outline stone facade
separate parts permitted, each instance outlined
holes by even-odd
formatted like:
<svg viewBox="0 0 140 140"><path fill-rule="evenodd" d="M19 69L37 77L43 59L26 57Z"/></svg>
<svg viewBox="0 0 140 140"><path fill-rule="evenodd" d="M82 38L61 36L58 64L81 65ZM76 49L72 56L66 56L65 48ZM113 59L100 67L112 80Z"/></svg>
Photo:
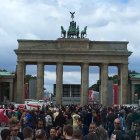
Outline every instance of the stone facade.
<svg viewBox="0 0 140 140"><path fill-rule="evenodd" d="M108 66L117 66L119 70L120 83L119 88L120 86L119 95L120 95L119 100L119 104L123 104L128 102L129 94L127 97L128 91L128 57L132 54L127 49L128 42L116 41L91 41L88 39L65 39L59 38L56 40L18 40L19 47L14 51L17 55L17 62L18 60L17 69L17 102L23 102L24 100L23 96L24 90L23 86L25 69L27 64L37 64L37 91L36 95L37 99L42 99L42 93L44 85L44 65L49 64L56 64L56 104L62 104L62 99L63 69L63 65L81 65L81 92L80 103L82 106L88 103L88 85L89 66L100 66L101 94L101 102L103 105L107 105L107 96L108 70Z"/></svg>
<svg viewBox="0 0 140 140"><path fill-rule="evenodd" d="M5 101L14 101L12 100L16 97L14 97L15 83L15 75L11 73L7 72L0 72L0 103L3 103L1 102L5 103Z"/></svg>
<svg viewBox="0 0 140 140"><path fill-rule="evenodd" d="M130 89L129 90L131 97L130 97L132 105L133 104L138 103L140 106L140 74L135 73L133 74L129 74L129 85Z"/></svg>

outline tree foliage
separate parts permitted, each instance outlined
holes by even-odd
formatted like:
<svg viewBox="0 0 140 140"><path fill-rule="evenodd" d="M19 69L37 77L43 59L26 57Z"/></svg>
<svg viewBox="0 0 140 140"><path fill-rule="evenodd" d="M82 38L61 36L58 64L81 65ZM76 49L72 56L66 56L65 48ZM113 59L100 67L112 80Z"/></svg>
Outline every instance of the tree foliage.
<svg viewBox="0 0 140 140"><path fill-rule="evenodd" d="M0 72L6 72L8 71L4 69L0 69Z"/></svg>
<svg viewBox="0 0 140 140"><path fill-rule="evenodd" d="M119 84L119 80L120 80L118 75L116 75L108 77L108 80L112 80L113 82L113 84ZM100 81L101 80L97 80L97 83L91 86L89 89L93 89L95 91L99 91ZM132 70L128 70L128 76L129 78L129 74L139 74L134 70L130 71Z"/></svg>
<svg viewBox="0 0 140 140"><path fill-rule="evenodd" d="M25 75L25 84L27 81L28 83L30 79L36 79L36 76L29 75Z"/></svg>
<svg viewBox="0 0 140 140"><path fill-rule="evenodd" d="M130 71L132 70L128 70L128 74L137 74L139 73L134 70Z"/></svg>

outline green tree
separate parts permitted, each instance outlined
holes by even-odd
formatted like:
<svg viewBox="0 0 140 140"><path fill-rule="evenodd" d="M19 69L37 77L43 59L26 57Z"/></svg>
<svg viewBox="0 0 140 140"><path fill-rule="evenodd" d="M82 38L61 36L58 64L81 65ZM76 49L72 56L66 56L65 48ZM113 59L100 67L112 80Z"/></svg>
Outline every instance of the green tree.
<svg viewBox="0 0 140 140"><path fill-rule="evenodd" d="M112 80L113 82L113 84L119 84L119 76L117 75L112 76L108 77L108 80ZM91 86L89 89L92 89L96 91L99 91L100 81L101 80L97 80L97 83ZM128 70L128 76L129 78L129 74L139 74L134 70Z"/></svg>
<svg viewBox="0 0 140 140"><path fill-rule="evenodd" d="M6 72L8 71L4 69L0 69L0 72Z"/></svg>
<svg viewBox="0 0 140 140"><path fill-rule="evenodd" d="M30 79L36 79L36 76L29 75L25 75L25 84L27 82L28 83Z"/></svg>
<svg viewBox="0 0 140 140"><path fill-rule="evenodd" d="M139 73L134 70L128 70L128 74L137 74Z"/></svg>
<svg viewBox="0 0 140 140"><path fill-rule="evenodd" d="M116 75L108 77L108 80L112 80L113 82L113 84L117 84L119 82L119 78L118 75Z"/></svg>
<svg viewBox="0 0 140 140"><path fill-rule="evenodd" d="M91 89L95 91L99 91L100 81L101 80L97 80L97 83L91 86L89 89Z"/></svg>

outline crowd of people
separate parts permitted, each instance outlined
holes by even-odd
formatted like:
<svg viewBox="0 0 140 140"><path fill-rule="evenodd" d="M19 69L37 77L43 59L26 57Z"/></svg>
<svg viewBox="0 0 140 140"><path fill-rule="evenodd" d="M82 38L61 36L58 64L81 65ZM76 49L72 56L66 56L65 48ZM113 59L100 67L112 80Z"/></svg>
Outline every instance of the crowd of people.
<svg viewBox="0 0 140 140"><path fill-rule="evenodd" d="M133 107L116 106L110 107L105 107L99 104L92 104L94 105L89 105L82 107L78 105L57 106L53 106L47 105L42 107L42 109L33 110L29 110L18 108L14 111L6 113L9 118L9 129L2 129L1 134L1 139L4 140L140 140L140 114L134 111ZM11 107L6 107L9 108Z"/></svg>

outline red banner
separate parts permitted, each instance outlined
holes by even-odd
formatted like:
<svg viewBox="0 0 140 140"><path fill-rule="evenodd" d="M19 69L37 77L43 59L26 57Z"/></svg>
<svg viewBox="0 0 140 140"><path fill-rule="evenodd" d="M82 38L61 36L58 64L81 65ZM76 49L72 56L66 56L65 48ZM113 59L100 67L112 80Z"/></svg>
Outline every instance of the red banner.
<svg viewBox="0 0 140 140"><path fill-rule="evenodd" d="M113 102L114 104L118 104L118 84L114 84L113 87L113 96L114 94Z"/></svg>

